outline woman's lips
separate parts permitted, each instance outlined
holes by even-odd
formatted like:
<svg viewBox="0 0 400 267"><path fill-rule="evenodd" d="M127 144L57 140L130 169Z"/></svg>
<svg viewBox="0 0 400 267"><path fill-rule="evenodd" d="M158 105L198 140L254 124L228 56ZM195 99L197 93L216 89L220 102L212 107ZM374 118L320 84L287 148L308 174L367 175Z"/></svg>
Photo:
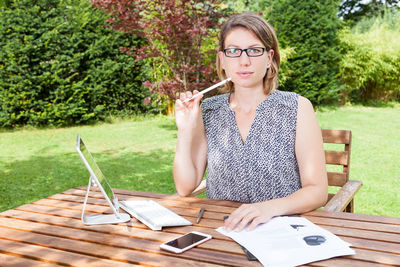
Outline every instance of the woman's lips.
<svg viewBox="0 0 400 267"><path fill-rule="evenodd" d="M243 78L249 77L249 76L253 74L253 72L237 72L237 75Z"/></svg>

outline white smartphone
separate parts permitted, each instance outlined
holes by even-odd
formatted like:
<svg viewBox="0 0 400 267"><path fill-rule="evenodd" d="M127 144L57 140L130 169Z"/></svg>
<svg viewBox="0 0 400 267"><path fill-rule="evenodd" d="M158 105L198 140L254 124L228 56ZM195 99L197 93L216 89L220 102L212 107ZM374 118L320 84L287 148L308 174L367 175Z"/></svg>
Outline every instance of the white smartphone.
<svg viewBox="0 0 400 267"><path fill-rule="evenodd" d="M202 233L193 231L186 234L182 236L164 243L160 245L160 248L163 249L176 253L181 253L208 240L212 238L212 236L207 234Z"/></svg>

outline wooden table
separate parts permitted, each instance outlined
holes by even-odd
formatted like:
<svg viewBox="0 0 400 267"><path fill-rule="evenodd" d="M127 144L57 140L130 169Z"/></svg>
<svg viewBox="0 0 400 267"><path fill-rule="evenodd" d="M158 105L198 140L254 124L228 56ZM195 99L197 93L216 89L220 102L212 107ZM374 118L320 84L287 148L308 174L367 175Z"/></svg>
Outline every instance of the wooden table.
<svg viewBox="0 0 400 267"><path fill-rule="evenodd" d="M240 246L229 238L214 230L223 223L223 216L230 214L240 204L232 202L197 198L181 198L177 196L124 190L115 190L120 200L135 199L154 199L193 222L193 226L167 228L154 232L133 218L128 224L87 226L80 221L81 209L86 187L78 187L20 207L0 213L0 266L52 266L56 265L91 266L123 266L127 265L170 266L262 266L259 262L248 261ZM316 224L332 232L353 245L356 255L335 258L308 264L312 266L400 266L400 218L318 211L314 211L302 215ZM193 230L211 234L214 238L182 254L171 253L159 249L159 244ZM86 210L94 214L110 211L100 193L91 192ZM201 206L207 210L199 224L194 224Z"/></svg>

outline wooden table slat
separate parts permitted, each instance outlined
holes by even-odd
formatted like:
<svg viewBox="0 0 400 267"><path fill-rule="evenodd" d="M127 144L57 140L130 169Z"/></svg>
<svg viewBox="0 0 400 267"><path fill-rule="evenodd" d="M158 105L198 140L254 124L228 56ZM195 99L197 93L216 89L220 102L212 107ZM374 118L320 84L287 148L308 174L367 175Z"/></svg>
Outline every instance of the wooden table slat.
<svg viewBox="0 0 400 267"><path fill-rule="evenodd" d="M382 223L372 222L356 221L352 221L341 219L325 218L317 217L303 216L316 224L321 225L333 226L342 227L348 229L355 229L370 230L375 232L390 233L395 233L400 234L400 225L380 224Z"/></svg>
<svg viewBox="0 0 400 267"><path fill-rule="evenodd" d="M359 248L363 248L368 249L374 251L386 252L394 254L399 254L400 256L400 244L398 243L391 243L383 241L372 240L366 239L362 239L354 237L341 237L344 241L349 242L354 247Z"/></svg>
<svg viewBox="0 0 400 267"><path fill-rule="evenodd" d="M341 212L329 212L322 210L317 210L309 212L308 212L301 215L306 217L309 216L328 218L345 219L351 221L356 221L373 222L383 224L400 225L400 218L396 217L390 217L374 215L362 214L355 213Z"/></svg>
<svg viewBox="0 0 400 267"><path fill-rule="evenodd" d="M10 254L3 254L0 250L0 263L2 267L27 267L25 266L50 267L62 266L64 265L55 264L41 261L23 257L14 253L8 252ZM0 241L0 247L1 245L1 239Z"/></svg>
<svg viewBox="0 0 400 267"><path fill-rule="evenodd" d="M374 262L362 261L344 257L338 257L325 260L310 263L305 266L327 267L387 267L392 265L390 265Z"/></svg>
<svg viewBox="0 0 400 267"><path fill-rule="evenodd" d="M65 251L61 251L57 249L19 242L9 240L5 240L0 238L0 250L10 253L16 254L22 256L29 257L33 259L37 259L37 261L34 261L35 265L30 265L33 266L40 265L41 261L46 261L51 263L55 263L59 265L86 266L96 266L100 267L105 266L133 266L126 263L113 261L90 256L82 254L76 254L71 252ZM22 258L20 262L26 262L26 258ZM4 265L8 265L6 261ZM15 258L13 261L17 261ZM0 264L3 266L3 263Z"/></svg>
<svg viewBox="0 0 400 267"><path fill-rule="evenodd" d="M362 249L354 248L353 248L357 254L349 256L344 257L351 258L366 261L373 262L390 265L396 266L400 266L400 255L393 254L384 252L375 251L372 253L371 251Z"/></svg>
<svg viewBox="0 0 400 267"><path fill-rule="evenodd" d="M373 240L380 241L391 242L399 244L400 240L400 235L397 233L390 233L376 232L368 230L355 229L351 229L335 226L320 226L323 228L335 234L335 235L342 236L357 237L357 238Z"/></svg>

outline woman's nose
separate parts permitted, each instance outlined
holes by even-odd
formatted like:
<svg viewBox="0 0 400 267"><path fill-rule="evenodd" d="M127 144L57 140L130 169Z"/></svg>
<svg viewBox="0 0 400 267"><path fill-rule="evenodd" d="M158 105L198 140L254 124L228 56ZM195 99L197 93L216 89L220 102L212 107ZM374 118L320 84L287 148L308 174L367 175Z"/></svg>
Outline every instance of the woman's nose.
<svg viewBox="0 0 400 267"><path fill-rule="evenodd" d="M250 63L250 59L248 55L247 55L245 51L244 50L239 58L239 61L240 65L249 65Z"/></svg>

